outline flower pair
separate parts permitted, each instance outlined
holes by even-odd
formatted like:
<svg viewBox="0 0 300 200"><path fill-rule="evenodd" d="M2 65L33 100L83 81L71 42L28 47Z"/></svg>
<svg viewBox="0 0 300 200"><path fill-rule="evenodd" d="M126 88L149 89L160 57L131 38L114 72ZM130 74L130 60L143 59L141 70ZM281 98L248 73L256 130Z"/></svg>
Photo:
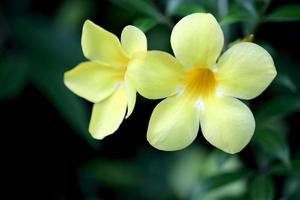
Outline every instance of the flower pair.
<svg viewBox="0 0 300 200"><path fill-rule="evenodd" d="M166 98L158 104L151 115L147 133L148 142L158 149L169 151L182 149L192 143L198 132L200 123L203 135L211 144L228 153L235 153L243 149L250 140L254 132L255 122L253 115L247 106L236 98L243 99L251 99L259 95L269 85L276 75L276 70L272 59L268 52L256 44L244 42L235 45L220 55L223 48L224 38L220 26L211 14L195 13L182 18L174 27L171 36L171 44L175 57L162 51L147 51L147 43L146 38L142 31L132 26L125 27L121 34L121 44L117 37L89 21L85 22L82 35L82 46L84 55L92 61L82 63L65 74L65 83L74 93L94 103L89 130L94 137L100 139L116 131L123 119L127 110L126 119L130 115L134 107L136 98L136 91L146 98L153 99Z"/></svg>

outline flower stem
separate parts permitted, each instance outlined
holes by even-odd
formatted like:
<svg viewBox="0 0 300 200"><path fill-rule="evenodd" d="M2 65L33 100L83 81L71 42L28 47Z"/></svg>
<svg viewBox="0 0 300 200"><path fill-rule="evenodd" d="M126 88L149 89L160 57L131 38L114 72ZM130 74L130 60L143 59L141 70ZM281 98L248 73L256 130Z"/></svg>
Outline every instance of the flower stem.
<svg viewBox="0 0 300 200"><path fill-rule="evenodd" d="M265 4L263 6L261 10L259 11L256 22L252 29L251 28L250 34L254 34L257 30L260 24L263 22L264 16L269 6L272 1L273 0L267 0Z"/></svg>
<svg viewBox="0 0 300 200"><path fill-rule="evenodd" d="M161 21L159 21L167 25L171 28L173 28L174 24L170 18L168 16L164 15L165 14L161 11L153 0L150 0L151 6L155 9L156 13L156 14Z"/></svg>

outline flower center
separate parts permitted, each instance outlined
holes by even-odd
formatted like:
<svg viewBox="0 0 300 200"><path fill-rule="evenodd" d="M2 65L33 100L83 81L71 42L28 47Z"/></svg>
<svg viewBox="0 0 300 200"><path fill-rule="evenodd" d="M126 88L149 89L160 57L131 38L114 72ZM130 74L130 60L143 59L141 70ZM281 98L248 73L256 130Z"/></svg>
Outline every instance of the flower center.
<svg viewBox="0 0 300 200"><path fill-rule="evenodd" d="M116 85L115 86L116 90L122 89L124 86L125 75L127 70L128 60L125 62L123 62L121 66L117 66L119 67L113 69L112 74L112 78L116 81Z"/></svg>
<svg viewBox="0 0 300 200"><path fill-rule="evenodd" d="M127 72L127 68L129 61L130 60L124 60L124 61L121 66L117 69L116 70L116 77L118 80L122 80L123 81L125 76L126 70Z"/></svg>
<svg viewBox="0 0 300 200"><path fill-rule="evenodd" d="M206 99L215 94L216 90L216 81L214 73L209 69L208 68L196 67L187 72L186 79L185 77L186 92L190 95L191 95L193 99L198 99L200 96L202 99Z"/></svg>
<svg viewBox="0 0 300 200"><path fill-rule="evenodd" d="M120 80L124 80L125 74L127 70L127 66L125 66L127 65L123 66L118 70L119 74L118 72L119 78Z"/></svg>

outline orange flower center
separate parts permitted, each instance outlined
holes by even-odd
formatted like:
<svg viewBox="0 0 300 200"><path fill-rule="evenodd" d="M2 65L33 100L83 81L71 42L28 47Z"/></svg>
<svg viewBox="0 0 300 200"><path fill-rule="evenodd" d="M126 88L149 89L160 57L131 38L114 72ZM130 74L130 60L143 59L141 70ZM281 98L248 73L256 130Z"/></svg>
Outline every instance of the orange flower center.
<svg viewBox="0 0 300 200"><path fill-rule="evenodd" d="M187 72L186 79L185 77L186 92L190 95L191 95L193 99L197 99L200 97L204 99L206 99L210 97L215 94L216 88L216 81L214 73L209 69L207 68L200 67L196 67Z"/></svg>

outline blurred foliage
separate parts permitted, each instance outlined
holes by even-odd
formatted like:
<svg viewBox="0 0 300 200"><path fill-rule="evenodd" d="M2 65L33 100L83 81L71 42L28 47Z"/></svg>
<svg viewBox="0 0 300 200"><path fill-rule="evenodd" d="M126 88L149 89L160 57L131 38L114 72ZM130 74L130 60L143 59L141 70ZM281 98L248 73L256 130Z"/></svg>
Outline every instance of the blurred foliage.
<svg viewBox="0 0 300 200"><path fill-rule="evenodd" d="M9 100L21 95L26 85L32 85L46 97L52 105L76 133L93 148L97 155L81 165L78 171L80 189L85 199L103 199L103 193L112 195L111 199L183 199L200 200L225 199L256 199L263 200L273 199L292 200L300 199L300 146L291 148L291 140L297 132L290 129L290 118L300 111L300 75L299 60L291 55L291 51L274 47L264 36L256 38L257 29L268 23L293 23L299 27L300 15L300 4L287 4L283 2L276 4L270 0L117 0L99 2L93 1L66 0L59 3L51 14L45 14L38 12L30 12L31 0L7 1L0 9L0 101ZM258 43L268 50L273 57L278 71L278 76L267 91L252 105L257 125L255 134L249 146L240 155L228 155L198 141L183 151L168 153L153 150L150 146L138 148L136 155L129 159L103 158L100 153L102 147L99 142L92 139L87 130L90 109L87 103L70 92L63 84L63 73L83 60L80 44L81 27L85 19L91 19L102 26L117 34L126 24L133 24L146 32L150 49L159 49L171 52L169 37L173 26L181 17L196 12L209 12L216 16L225 33L225 49L232 44L245 40L250 34L254 34L254 42ZM299 35L293 35L293 30L285 30L299 42ZM100 5L106 5L102 8L96 8ZM272 4L280 6L274 8Z"/></svg>
<svg viewBox="0 0 300 200"><path fill-rule="evenodd" d="M296 21L300 19L300 5L296 5L298 4L294 5L289 5L283 6L275 10L271 13L268 16L267 14L266 20L269 21L291 21L295 20Z"/></svg>

